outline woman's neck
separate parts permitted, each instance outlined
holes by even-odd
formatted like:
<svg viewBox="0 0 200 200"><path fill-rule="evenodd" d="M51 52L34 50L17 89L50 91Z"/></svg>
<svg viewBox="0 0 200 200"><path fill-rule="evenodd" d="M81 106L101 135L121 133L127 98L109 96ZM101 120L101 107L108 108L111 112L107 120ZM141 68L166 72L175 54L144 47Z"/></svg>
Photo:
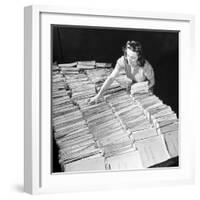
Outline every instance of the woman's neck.
<svg viewBox="0 0 200 200"><path fill-rule="evenodd" d="M139 67L137 63L137 61L134 65L132 62L132 64L127 61L129 60L125 57L124 57L126 62L130 67L135 68Z"/></svg>

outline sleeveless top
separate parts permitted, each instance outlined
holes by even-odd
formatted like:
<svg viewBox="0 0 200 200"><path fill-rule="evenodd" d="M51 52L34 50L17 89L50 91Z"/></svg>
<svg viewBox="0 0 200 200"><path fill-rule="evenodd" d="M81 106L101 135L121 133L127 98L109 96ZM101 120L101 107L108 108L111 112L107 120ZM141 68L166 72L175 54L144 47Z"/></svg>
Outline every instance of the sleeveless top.
<svg viewBox="0 0 200 200"><path fill-rule="evenodd" d="M120 71L124 71L127 77L130 79L134 82L140 82L148 80L152 80L150 79L154 78L154 72L152 67L150 63L146 60L145 59L145 63L143 67L137 66L134 68L130 66L124 56L121 56L117 61L117 67L119 67Z"/></svg>

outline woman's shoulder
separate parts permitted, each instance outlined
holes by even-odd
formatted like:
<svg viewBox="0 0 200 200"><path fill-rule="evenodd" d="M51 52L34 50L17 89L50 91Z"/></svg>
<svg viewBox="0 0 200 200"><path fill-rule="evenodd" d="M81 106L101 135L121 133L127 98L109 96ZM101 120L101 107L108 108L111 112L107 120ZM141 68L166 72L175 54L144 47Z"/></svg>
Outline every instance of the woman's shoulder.
<svg viewBox="0 0 200 200"><path fill-rule="evenodd" d="M147 77L152 77L154 75L154 71L152 65L150 64L151 63L146 60L145 61L145 62L143 69L144 69L144 72Z"/></svg>
<svg viewBox="0 0 200 200"><path fill-rule="evenodd" d="M125 57L124 56L120 56L122 57L118 58L116 63L118 63L116 64L122 67L126 66L125 65Z"/></svg>
<svg viewBox="0 0 200 200"><path fill-rule="evenodd" d="M143 67L145 71L148 70L146 71L151 70L152 70L152 66L148 60L145 60L144 67Z"/></svg>

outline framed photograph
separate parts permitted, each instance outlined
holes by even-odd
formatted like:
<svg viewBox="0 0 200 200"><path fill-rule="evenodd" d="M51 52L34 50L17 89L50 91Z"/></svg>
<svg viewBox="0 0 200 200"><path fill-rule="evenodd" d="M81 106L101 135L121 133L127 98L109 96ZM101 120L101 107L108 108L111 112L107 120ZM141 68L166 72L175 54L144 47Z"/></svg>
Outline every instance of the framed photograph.
<svg viewBox="0 0 200 200"><path fill-rule="evenodd" d="M140 186L165 185L192 183L194 179L194 138L194 131L192 131L192 116L190 108L191 101L189 92L192 87L192 80L188 79L188 75L194 66L194 16L182 14L152 13L116 10L88 10L77 8L67 8L51 6L30 6L25 8L24 26L25 24L24 67L25 81L24 90L25 94L24 169L24 185L25 191L31 194L108 189L131 188Z"/></svg>

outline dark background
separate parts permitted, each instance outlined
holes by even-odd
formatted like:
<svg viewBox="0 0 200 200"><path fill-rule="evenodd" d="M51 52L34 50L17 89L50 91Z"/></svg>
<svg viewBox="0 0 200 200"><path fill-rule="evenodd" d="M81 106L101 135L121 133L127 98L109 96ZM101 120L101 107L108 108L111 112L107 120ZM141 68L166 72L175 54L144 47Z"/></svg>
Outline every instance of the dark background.
<svg viewBox="0 0 200 200"><path fill-rule="evenodd" d="M178 45L179 33L174 31L127 29L118 29L98 27L82 27L72 26L52 25L52 62L65 63L86 60L94 60L98 62L111 62L114 68L117 59L123 55L122 48L126 43L127 40L133 40L140 41L142 45L144 57L150 62L154 69L156 84L155 82L154 92L164 103L171 106L173 111L179 116L178 103L179 102L178 97L178 69L179 71L178 62L179 58Z"/></svg>

